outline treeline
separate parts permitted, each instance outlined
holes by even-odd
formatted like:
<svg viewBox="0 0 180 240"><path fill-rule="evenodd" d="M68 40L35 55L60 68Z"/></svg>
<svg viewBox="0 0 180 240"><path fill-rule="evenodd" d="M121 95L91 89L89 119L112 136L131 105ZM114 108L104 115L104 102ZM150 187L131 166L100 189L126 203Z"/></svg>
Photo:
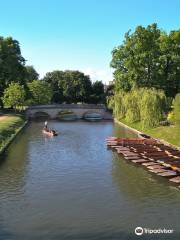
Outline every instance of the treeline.
<svg viewBox="0 0 180 240"><path fill-rule="evenodd" d="M180 30L172 31L168 33L159 29L155 23L146 27L138 26L132 34L130 31L125 34L125 38L123 44L113 49L111 65L114 69L114 97L109 98L109 102L113 109L115 117L119 119L125 118L127 122L141 122L143 127L151 127L158 126L163 121L167 121L167 113L171 110L173 98L180 92Z"/></svg>
<svg viewBox="0 0 180 240"><path fill-rule="evenodd" d="M52 101L56 103L60 103L64 102L69 103L75 103L79 102L90 103L103 103L105 102L105 98L104 85L101 81L95 81L93 84L89 76L84 74L84 73L77 71L72 71L68 70L66 71L58 71L48 72L43 79L43 81L44 81L50 85L53 91Z"/></svg>
<svg viewBox="0 0 180 240"><path fill-rule="evenodd" d="M104 85L101 81L97 81L92 83L90 77L81 72L77 71L55 71L47 73L43 79L39 79L39 75L33 66L27 66L25 58L22 56L19 42L11 37L6 38L0 37L0 103L1 107L7 106L16 108L20 106L36 104L63 103L63 102L70 103L75 103L79 102L88 103L105 103L105 98Z"/></svg>

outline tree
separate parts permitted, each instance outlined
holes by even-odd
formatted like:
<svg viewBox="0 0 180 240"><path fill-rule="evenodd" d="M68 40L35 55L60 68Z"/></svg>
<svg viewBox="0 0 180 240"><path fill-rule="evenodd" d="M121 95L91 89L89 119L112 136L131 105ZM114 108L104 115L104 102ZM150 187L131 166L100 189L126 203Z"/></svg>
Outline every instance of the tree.
<svg viewBox="0 0 180 240"><path fill-rule="evenodd" d="M64 102L64 101L68 103L87 102L89 101L89 97L91 93L92 88L91 85L90 77L81 72L77 71L72 71L68 70L66 71L55 71L47 73L43 80L51 85L51 86L53 90L53 101L56 102L60 103Z"/></svg>
<svg viewBox="0 0 180 240"><path fill-rule="evenodd" d="M180 93L180 66L179 68L180 62L180 30L176 30L178 31L171 31L168 36L168 34L164 33L161 34L160 41L160 48L161 52L159 67L160 76L162 80L162 87L168 96L174 97L179 91Z"/></svg>
<svg viewBox="0 0 180 240"><path fill-rule="evenodd" d="M103 81L95 81L92 85L92 89L91 102L94 103L104 103L105 101L104 85L102 82Z"/></svg>
<svg viewBox="0 0 180 240"><path fill-rule="evenodd" d="M0 37L0 96L2 96L4 89L12 82L16 82L22 85L25 84L25 79L26 71L24 65L25 67L25 59L22 57L20 48L19 43L17 40L15 40L11 37L6 38Z"/></svg>
<svg viewBox="0 0 180 240"><path fill-rule="evenodd" d="M22 106L23 106L25 99L25 91L23 86L22 86L18 83L10 83L8 87L8 88L5 89L4 94L2 98L2 100L5 106L11 107L11 106L15 108L16 111L17 107Z"/></svg>
<svg viewBox="0 0 180 240"><path fill-rule="evenodd" d="M30 104L39 104L37 105L44 104L49 104L51 101L53 94L51 86L46 82L42 80L35 80L28 84L29 90L31 94Z"/></svg>
<svg viewBox="0 0 180 240"><path fill-rule="evenodd" d="M124 119L129 123L137 122L141 122L141 124L142 128L146 128L158 126L161 120L162 122L164 115L167 108L167 100L165 95L163 91L154 89L142 88L138 88L132 90L128 92L122 91L117 92L116 94L108 99L109 107L113 109L113 113L115 117L119 120Z"/></svg>
<svg viewBox="0 0 180 240"><path fill-rule="evenodd" d="M26 66L26 81L28 82L32 82L34 80L38 80L39 79L39 75L33 66Z"/></svg>
<svg viewBox="0 0 180 240"><path fill-rule="evenodd" d="M180 30L172 31L168 34L158 29L157 24L153 24L146 27L139 26L136 28L134 33L126 32L123 44L115 48L112 52L112 57L111 66L115 69L114 73L115 85L115 91L129 91L134 88L141 87L161 89L164 90L167 96L174 97L176 93L180 91L180 70L179 66L180 60Z"/></svg>
<svg viewBox="0 0 180 240"><path fill-rule="evenodd" d="M91 93L91 82L89 76L88 76L81 72L77 71L69 71L69 70L64 72L64 81L62 82L63 94L65 98L66 102L71 103L84 102L88 102L89 100L89 96Z"/></svg>
<svg viewBox="0 0 180 240"><path fill-rule="evenodd" d="M63 82L64 77L64 73L65 72L61 71L55 70L57 71L54 71L46 73L45 77L42 79L46 82L51 85L51 87L53 91L52 102L59 103L61 103L65 101L63 94L62 82Z"/></svg>

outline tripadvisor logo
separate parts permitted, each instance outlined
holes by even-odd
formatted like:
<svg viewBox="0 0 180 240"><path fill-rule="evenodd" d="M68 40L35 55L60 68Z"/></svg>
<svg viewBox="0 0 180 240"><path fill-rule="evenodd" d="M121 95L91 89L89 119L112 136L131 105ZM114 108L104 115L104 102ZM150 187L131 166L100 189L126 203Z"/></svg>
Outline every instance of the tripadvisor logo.
<svg viewBox="0 0 180 240"><path fill-rule="evenodd" d="M136 227L135 230L135 234L139 236L143 234L171 234L175 231L172 229L164 229L166 228L160 229L162 228L154 229L144 228L140 227Z"/></svg>
<svg viewBox="0 0 180 240"><path fill-rule="evenodd" d="M138 235L142 235L143 233L143 228L141 227L136 227L135 230L135 234Z"/></svg>

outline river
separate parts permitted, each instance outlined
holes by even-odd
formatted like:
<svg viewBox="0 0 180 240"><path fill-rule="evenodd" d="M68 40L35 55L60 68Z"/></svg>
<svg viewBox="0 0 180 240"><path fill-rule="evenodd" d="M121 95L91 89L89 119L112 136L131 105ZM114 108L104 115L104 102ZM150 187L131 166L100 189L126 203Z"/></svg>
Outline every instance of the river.
<svg viewBox="0 0 180 240"><path fill-rule="evenodd" d="M137 226L155 229L160 228L174 229L174 233L166 235L162 234L151 235L145 234L142 239L180 239L180 190L169 184L166 180L153 176L142 168L132 165L106 148L105 140L107 136L134 137L133 133L122 127L111 122L100 122L96 123L84 122L61 122L53 121L49 124L60 133L57 137L51 138L44 137L41 132L43 122L33 122L20 134L9 148L5 156L1 157L0 174L0 240L87 240L119 240L140 239L134 234L134 230Z"/></svg>

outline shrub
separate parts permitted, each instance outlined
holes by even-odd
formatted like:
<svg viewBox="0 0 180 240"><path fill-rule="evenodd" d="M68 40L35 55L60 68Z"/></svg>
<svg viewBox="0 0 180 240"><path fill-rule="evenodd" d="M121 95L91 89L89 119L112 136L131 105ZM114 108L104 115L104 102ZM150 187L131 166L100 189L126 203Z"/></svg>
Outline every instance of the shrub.
<svg viewBox="0 0 180 240"><path fill-rule="evenodd" d="M174 120L176 124L180 124L180 93L178 93L175 98L173 102L174 112Z"/></svg>
<svg viewBox="0 0 180 240"><path fill-rule="evenodd" d="M174 116L174 112L172 111L168 113L167 119L170 124L174 124L175 122Z"/></svg>

